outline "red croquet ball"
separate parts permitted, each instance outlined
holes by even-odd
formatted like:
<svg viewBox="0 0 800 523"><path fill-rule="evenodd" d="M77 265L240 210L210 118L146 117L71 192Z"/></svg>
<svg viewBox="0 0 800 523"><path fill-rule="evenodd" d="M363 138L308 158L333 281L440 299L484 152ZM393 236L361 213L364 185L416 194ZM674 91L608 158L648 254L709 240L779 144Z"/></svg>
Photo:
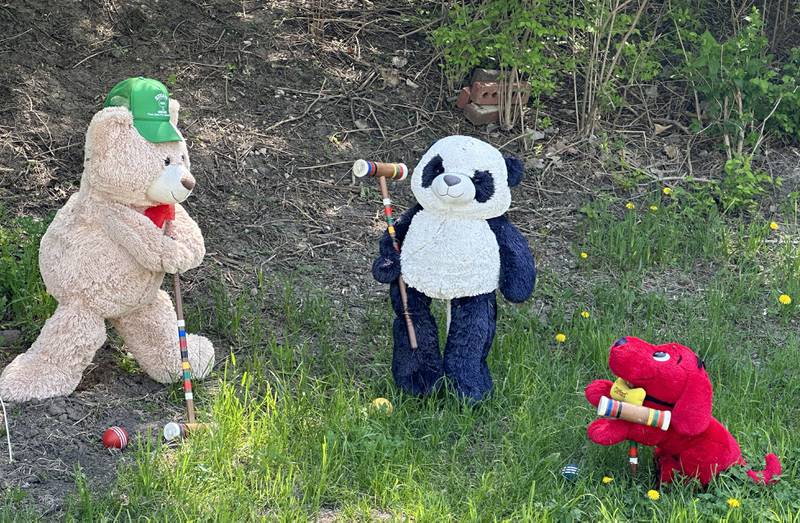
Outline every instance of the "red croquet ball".
<svg viewBox="0 0 800 523"><path fill-rule="evenodd" d="M102 438L103 445L107 448L123 449L127 446L129 439L127 431L124 428L116 426L112 426L105 431Z"/></svg>

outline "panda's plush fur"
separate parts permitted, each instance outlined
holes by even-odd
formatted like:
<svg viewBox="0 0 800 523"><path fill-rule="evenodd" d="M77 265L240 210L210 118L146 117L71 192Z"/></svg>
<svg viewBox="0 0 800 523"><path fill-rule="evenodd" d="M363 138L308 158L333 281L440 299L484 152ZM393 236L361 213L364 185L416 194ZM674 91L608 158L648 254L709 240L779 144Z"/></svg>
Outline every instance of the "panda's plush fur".
<svg viewBox="0 0 800 523"><path fill-rule="evenodd" d="M500 152L488 143L467 136L451 136L438 141L426 152L412 174L411 185L418 204L406 212L396 223L397 236L402 246L400 256L392 249L390 238L385 234L381 242L381 255L373 264L373 274L378 281L391 284L392 301L395 310L393 372L397 385L411 393L424 394L429 393L443 375L447 375L459 395L475 400L483 399L491 390L492 382L486 361L495 333L496 310L495 291L498 287L508 300L519 303L530 297L535 283L535 264L526 240L504 215L511 203L510 187L521 182L523 167L519 160L503 157ZM429 307L433 298L448 300L448 336L443 359L439 349L437 328ZM417 335L418 349L412 352L409 344L396 281L401 273L408 287L409 308Z"/></svg>

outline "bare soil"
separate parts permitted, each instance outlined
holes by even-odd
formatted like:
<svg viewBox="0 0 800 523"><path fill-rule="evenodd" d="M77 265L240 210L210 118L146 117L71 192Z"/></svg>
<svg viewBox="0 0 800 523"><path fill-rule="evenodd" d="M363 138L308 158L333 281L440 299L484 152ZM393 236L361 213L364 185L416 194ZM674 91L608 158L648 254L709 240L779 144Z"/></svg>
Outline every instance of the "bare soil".
<svg viewBox="0 0 800 523"><path fill-rule="evenodd" d="M524 152L518 134L473 127L452 107L453 94L438 69L439 60L421 28L435 17L418 3L360 0L327 2L188 0L91 0L82 2L17 0L0 4L0 203L13 214L43 217L57 210L79 186L85 129L111 86L125 77L141 75L162 79L182 106L181 127L188 140L198 186L187 207L204 231L208 254L203 266L185 276L185 301L205 301L208 284L221 278L233 289L250 289L259 270L268 275L300 274L322 288L341 305L357 311L364 300L383 299L387 290L370 279L369 268L382 225L376 188L355 182L348 170L354 159L362 157L413 164L435 139L452 134L475 135L525 159L529 167L527 180L515 192L512 219L528 237L540 264L557 271L570 267L575 257L570 249L580 205L601 189L613 189L605 158L593 145L573 135L571 88L546 104L553 126L536 147ZM61 512L79 466L92 485L108 484L125 453L108 451L99 443L102 432L111 425L122 425L133 434L159 428L182 413L176 391L121 369L114 343L100 351L76 393L68 398L14 406L9 411L15 463L0 458L0 488L23 488L44 515ZM687 137L677 126L655 137L649 114L619 126L620 138L630 144L628 162L654 173L634 191L641 196L661 188L658 177L685 175L691 165L695 176L719 164L715 153L691 159L685 154ZM789 150L774 153L783 174L796 179L797 160ZM396 184L391 189L400 210L414 202L407 186ZM0 347L0 368L27 347ZM221 361L231 348L217 343Z"/></svg>

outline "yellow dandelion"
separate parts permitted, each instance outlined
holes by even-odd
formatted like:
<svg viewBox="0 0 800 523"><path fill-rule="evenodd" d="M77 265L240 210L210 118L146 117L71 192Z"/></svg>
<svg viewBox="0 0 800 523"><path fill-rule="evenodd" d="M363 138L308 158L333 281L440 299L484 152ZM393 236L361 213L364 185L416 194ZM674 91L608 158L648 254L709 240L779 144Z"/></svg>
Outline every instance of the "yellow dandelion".
<svg viewBox="0 0 800 523"><path fill-rule="evenodd" d="M629 201L629 202L626 203L625 207L630 210L632 210L636 208L635 204L634 203Z"/></svg>
<svg viewBox="0 0 800 523"><path fill-rule="evenodd" d="M579 256L580 256L581 259L587 259L588 257L588 253L584 252L581 252Z"/></svg>
<svg viewBox="0 0 800 523"><path fill-rule="evenodd" d="M651 500L656 501L660 499L660 493L656 490L651 489L647 491L647 497Z"/></svg>
<svg viewBox="0 0 800 523"><path fill-rule="evenodd" d="M603 476L602 481L603 484L610 484L612 481L613 483L613 478L608 476Z"/></svg>
<svg viewBox="0 0 800 523"><path fill-rule="evenodd" d="M561 333L557 333L555 336L555 341L559 343L563 343L565 342L567 338L565 334Z"/></svg>
<svg viewBox="0 0 800 523"><path fill-rule="evenodd" d="M590 312L586 310L585 310L581 312L581 316L585 319L589 319L590 317Z"/></svg>
<svg viewBox="0 0 800 523"><path fill-rule="evenodd" d="M741 507L741 501L736 498L727 498L727 503L730 508L737 508Z"/></svg>
<svg viewBox="0 0 800 523"><path fill-rule="evenodd" d="M658 210L658 206L654 205L650 205L649 209L651 210L649 211L656 212Z"/></svg>
<svg viewBox="0 0 800 523"><path fill-rule="evenodd" d="M672 189L669 187L664 187L662 190L663 194L667 196L671 195L672 193Z"/></svg>
<svg viewBox="0 0 800 523"><path fill-rule="evenodd" d="M777 222L773 221L771 222L770 222L769 226L771 230L776 231L779 229L779 225Z"/></svg>
<svg viewBox="0 0 800 523"><path fill-rule="evenodd" d="M785 294L781 294L778 299L781 304L784 305L789 305L792 303L792 299L789 295Z"/></svg>

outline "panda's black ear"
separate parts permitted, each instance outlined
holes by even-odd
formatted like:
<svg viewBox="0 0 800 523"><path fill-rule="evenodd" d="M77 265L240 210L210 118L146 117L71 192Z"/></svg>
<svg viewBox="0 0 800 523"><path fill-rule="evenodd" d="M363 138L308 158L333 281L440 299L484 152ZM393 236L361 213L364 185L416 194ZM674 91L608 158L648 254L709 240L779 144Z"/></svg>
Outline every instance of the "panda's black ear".
<svg viewBox="0 0 800 523"><path fill-rule="evenodd" d="M504 159L506 164L508 183L509 187L513 187L519 184L522 180L525 172L524 163L520 160L511 156L506 156Z"/></svg>

